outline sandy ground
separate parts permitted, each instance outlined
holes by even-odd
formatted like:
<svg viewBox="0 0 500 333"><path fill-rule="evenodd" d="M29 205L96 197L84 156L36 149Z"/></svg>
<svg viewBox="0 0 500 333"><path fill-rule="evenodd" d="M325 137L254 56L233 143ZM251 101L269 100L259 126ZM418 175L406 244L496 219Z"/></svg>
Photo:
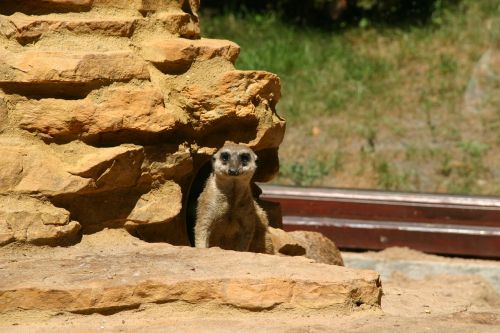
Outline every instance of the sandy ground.
<svg viewBox="0 0 500 333"><path fill-rule="evenodd" d="M402 270L383 279L383 288L382 309L361 311L348 315L341 315L330 310L302 310L288 311L278 310L255 312L210 304L198 305L177 302L162 304L147 304L137 309L117 312L109 315L38 311L19 311L0 314L0 332L135 332L139 331L158 332L350 332L499 332L500 324L500 296L486 280L476 275L433 275L417 279L408 277ZM414 251L402 249L390 249L377 253L366 253L365 256L383 258L388 262L404 259L413 260L418 259L438 262L456 260L437 256L430 256ZM93 248L99 244L101 252L105 253L121 246L131 246L139 240L108 238L105 247L102 242L106 235L86 238L80 244L80 248ZM0 254L13 257L27 255L34 250L11 247ZM51 248L36 248L36 251L46 251L50 254ZM468 263L466 259L455 259Z"/></svg>

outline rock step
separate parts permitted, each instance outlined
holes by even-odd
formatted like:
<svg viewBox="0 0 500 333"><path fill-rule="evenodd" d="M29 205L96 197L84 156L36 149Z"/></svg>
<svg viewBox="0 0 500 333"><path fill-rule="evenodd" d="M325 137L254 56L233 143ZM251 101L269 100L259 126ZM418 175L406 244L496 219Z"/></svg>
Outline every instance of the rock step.
<svg viewBox="0 0 500 333"><path fill-rule="evenodd" d="M347 269L343 267L312 263L309 259L224 251L217 248L205 249L172 246L165 244L146 244L137 242L135 246L89 251L62 248L47 255L37 254L12 260L0 256L0 313L19 310L37 310L66 311L82 313L105 312L134 308L146 303L185 302L192 304L216 304L251 310L329 309L345 313L380 306L382 290L379 275L372 271Z"/></svg>
<svg viewBox="0 0 500 333"><path fill-rule="evenodd" d="M197 22L193 22L189 14L181 12L166 12L152 18L130 17L107 17L97 15L93 17L74 17L62 16L58 17L50 16L29 16L18 14L8 16L0 17L0 33L8 38L15 38L19 43L24 44L39 40L45 35L53 33L61 34L67 32L82 34L89 34L107 36L131 37L135 30L139 26L146 26L149 24L158 24L164 27L165 31L173 35L191 37L199 34L199 28Z"/></svg>
<svg viewBox="0 0 500 333"><path fill-rule="evenodd" d="M130 51L83 52L37 51L33 50L17 53L0 50L0 88L9 93L38 97L48 97L61 96L74 98L84 97L92 90L118 81L125 82L135 79L146 80L150 78L147 62Z"/></svg>
<svg viewBox="0 0 500 333"><path fill-rule="evenodd" d="M173 129L176 124L176 117L173 111L165 108L163 96L160 91L154 88L138 87L125 87L104 88L98 95L79 100L67 100L51 98L36 100L21 101L17 103L13 112L13 119L19 123L19 127L25 130L43 134L46 140L67 141L78 139L86 140L101 134L130 132L152 134L165 132Z"/></svg>
<svg viewBox="0 0 500 333"><path fill-rule="evenodd" d="M235 43L227 40L207 39L192 40L188 39L175 39L165 40L164 38L159 40L151 40L144 44L142 48L142 54L145 59L152 62L164 72L173 73L186 71L195 60L201 61L219 57L226 59L234 64L240 52L240 47Z"/></svg>
<svg viewBox="0 0 500 333"><path fill-rule="evenodd" d="M47 197L56 196L62 194L79 194L112 191L133 186L140 175L141 165L144 157L143 148L139 146L131 145L103 148L93 148L76 141L66 145L50 147L37 141L32 141L22 137L6 136L0 138L0 189L1 193L20 194L41 194ZM26 205L27 208L34 205Z"/></svg>
<svg viewBox="0 0 500 333"><path fill-rule="evenodd" d="M94 0L25 0L21 1L11 0L3 0L0 10L0 14L8 14L16 12L23 12L33 14L33 13L48 12L52 11L55 12L82 11L86 11L90 10Z"/></svg>
<svg viewBox="0 0 500 333"><path fill-rule="evenodd" d="M56 18L49 16L24 16L17 15L9 17L4 17L0 18L0 24L3 28L0 32L4 35L9 38L13 37L22 44L25 44L37 40L47 33L61 33L67 31L77 33L88 33L112 36L130 37L134 29L136 22L140 19L131 17L119 18L108 18L104 17L96 18Z"/></svg>
<svg viewBox="0 0 500 333"><path fill-rule="evenodd" d="M184 1L174 0L24 0L20 1L16 0L2 0L2 10L0 10L0 14L14 12L35 13L51 11L56 12L88 11L96 7L102 7L122 9L131 9L143 12L184 8L192 12L196 13L199 6L199 0Z"/></svg>
<svg viewBox="0 0 500 333"><path fill-rule="evenodd" d="M149 74L146 62L130 51L86 52L40 51L30 51L20 53L14 53L6 51L0 51L0 86L10 83L24 84L29 83L48 83L52 82L63 83L86 83L94 81L125 81L133 79L149 79Z"/></svg>

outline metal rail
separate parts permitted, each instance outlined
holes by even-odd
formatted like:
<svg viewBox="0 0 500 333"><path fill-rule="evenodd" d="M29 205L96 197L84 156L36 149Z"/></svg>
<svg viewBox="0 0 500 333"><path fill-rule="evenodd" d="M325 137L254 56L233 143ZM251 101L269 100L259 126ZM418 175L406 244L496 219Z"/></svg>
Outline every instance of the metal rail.
<svg viewBox="0 0 500 333"><path fill-rule="evenodd" d="M322 188L304 188L270 185L259 185L263 192L260 198L280 204L283 216L283 225L285 230L308 230L321 232L331 239L342 249L382 249L392 246L405 246L426 252L481 257L500 258L500 197L429 194Z"/></svg>

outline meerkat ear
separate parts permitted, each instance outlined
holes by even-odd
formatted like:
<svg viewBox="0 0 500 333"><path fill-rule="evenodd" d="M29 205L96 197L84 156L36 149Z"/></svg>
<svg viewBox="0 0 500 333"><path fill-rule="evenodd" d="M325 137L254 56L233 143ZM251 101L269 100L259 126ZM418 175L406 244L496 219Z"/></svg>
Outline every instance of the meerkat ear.
<svg viewBox="0 0 500 333"><path fill-rule="evenodd" d="M258 156L254 153L256 152L252 152L254 160L257 161L258 160Z"/></svg>

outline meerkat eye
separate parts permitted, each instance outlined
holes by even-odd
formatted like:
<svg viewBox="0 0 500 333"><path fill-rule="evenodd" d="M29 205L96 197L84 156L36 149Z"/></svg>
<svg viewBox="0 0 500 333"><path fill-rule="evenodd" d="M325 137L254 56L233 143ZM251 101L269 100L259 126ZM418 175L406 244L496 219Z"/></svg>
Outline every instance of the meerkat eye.
<svg viewBox="0 0 500 333"><path fill-rule="evenodd" d="M247 153L243 153L241 154L240 154L239 158L242 163L242 164L246 165L250 160L250 155Z"/></svg>
<svg viewBox="0 0 500 333"><path fill-rule="evenodd" d="M230 154L226 152L222 152L220 156L221 156L221 160L224 162L228 162L230 158Z"/></svg>

